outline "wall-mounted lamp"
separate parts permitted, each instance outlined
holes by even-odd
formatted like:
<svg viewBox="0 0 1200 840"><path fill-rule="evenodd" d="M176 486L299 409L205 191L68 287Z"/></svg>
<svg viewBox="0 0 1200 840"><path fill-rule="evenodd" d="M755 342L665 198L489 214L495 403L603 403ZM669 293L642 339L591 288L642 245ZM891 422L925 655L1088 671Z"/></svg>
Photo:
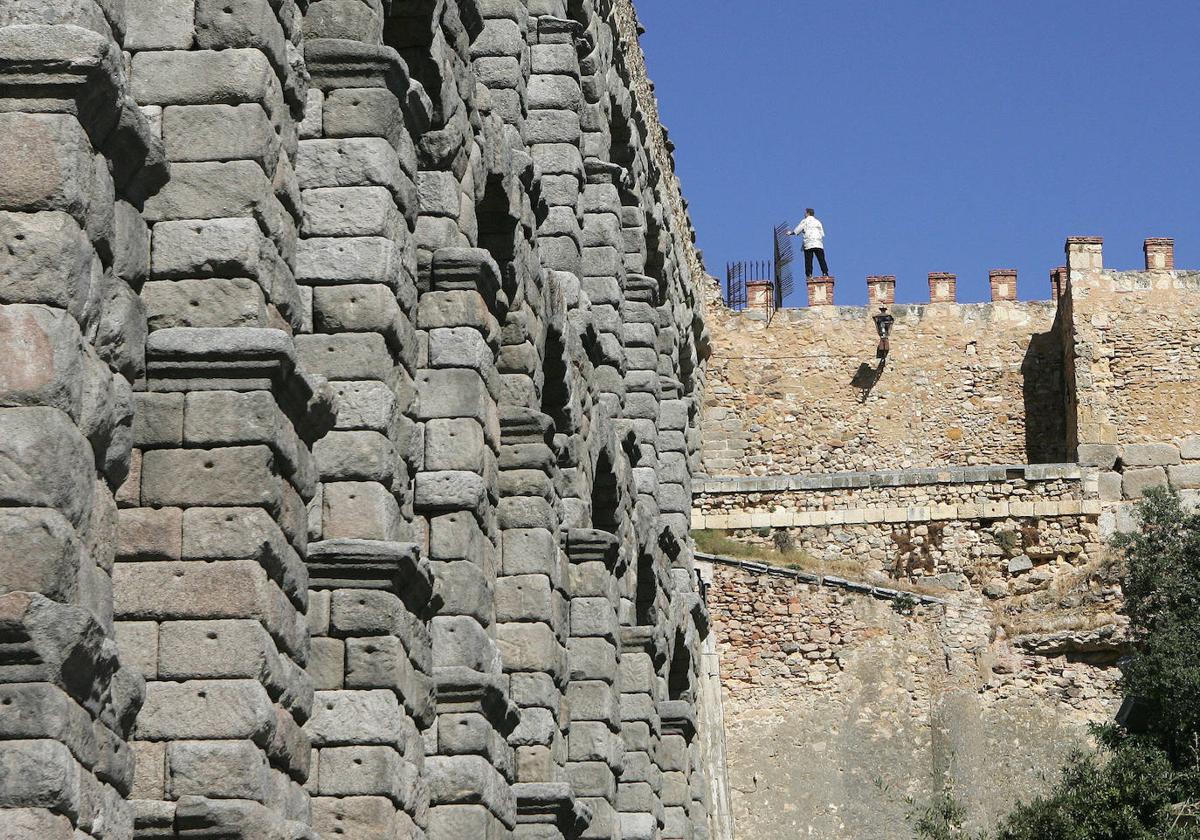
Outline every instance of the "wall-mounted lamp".
<svg viewBox="0 0 1200 840"><path fill-rule="evenodd" d="M883 359L887 356L890 350L889 336L895 320L893 316L889 314L887 306L881 306L879 314L872 316L874 320L880 340L877 349L877 358Z"/></svg>

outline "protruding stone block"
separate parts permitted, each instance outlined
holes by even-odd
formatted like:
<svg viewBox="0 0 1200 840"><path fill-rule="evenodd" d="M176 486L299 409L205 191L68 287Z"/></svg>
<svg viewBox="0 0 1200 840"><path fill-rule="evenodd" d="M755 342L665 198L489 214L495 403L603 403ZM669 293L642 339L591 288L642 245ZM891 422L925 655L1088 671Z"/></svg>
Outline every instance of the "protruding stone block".
<svg viewBox="0 0 1200 840"><path fill-rule="evenodd" d="M991 291L991 298L992 302L1011 301L1017 300L1017 271L1013 269L997 269L989 272L989 283Z"/></svg>
<svg viewBox="0 0 1200 840"><path fill-rule="evenodd" d="M825 306L834 304L834 294L835 278L827 276L815 276L807 280L809 306Z"/></svg>
<svg viewBox="0 0 1200 840"><path fill-rule="evenodd" d="M1138 499L1149 489L1157 487L1168 487L1167 471L1162 466L1136 469L1128 469L1124 472L1123 487L1125 498L1130 499Z"/></svg>
<svg viewBox="0 0 1200 840"><path fill-rule="evenodd" d="M1174 238L1150 238L1145 240L1144 246L1145 266L1147 271L1171 271L1175 269L1174 256Z"/></svg>

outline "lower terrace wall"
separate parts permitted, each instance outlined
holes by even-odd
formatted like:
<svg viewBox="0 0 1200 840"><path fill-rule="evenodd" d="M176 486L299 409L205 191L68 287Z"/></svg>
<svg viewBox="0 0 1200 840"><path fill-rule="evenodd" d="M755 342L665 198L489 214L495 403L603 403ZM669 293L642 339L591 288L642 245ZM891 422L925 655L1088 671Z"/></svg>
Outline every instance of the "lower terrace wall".
<svg viewBox="0 0 1200 840"><path fill-rule="evenodd" d="M709 364L704 413L704 467L710 475L771 475L852 470L881 470L929 466L1068 461L1065 443L1062 342L1056 331L1056 310L1053 302L1004 301L986 304L899 305L890 309L896 319L886 362L876 359L877 333L868 308L827 306L779 310L769 322L713 303L707 308L713 351Z"/></svg>
<svg viewBox="0 0 1200 840"><path fill-rule="evenodd" d="M981 826L1040 789L1045 769L1056 766L1071 748L1087 742L1087 724L1110 719L1119 703L1116 687L1124 624L1110 556L1101 537L1095 473L1069 464L976 467L753 478L712 478L698 482L693 530L720 530L749 545L769 546L785 534L803 555L800 569L727 560L713 564L707 595L721 668L732 809L738 837L810 836L840 840L879 840L910 836L904 822L905 796L926 797L948 781Z"/></svg>
<svg viewBox="0 0 1200 840"><path fill-rule="evenodd" d="M786 532L792 544L826 570L916 579L953 589L975 586L997 599L1033 593L1064 571L1099 562L1104 551L1097 527L1102 505L1093 497L1097 480L1074 465L1029 465L759 478L711 478L698 482L692 529L730 531L743 541L771 545L779 532Z"/></svg>
<svg viewBox="0 0 1200 840"><path fill-rule="evenodd" d="M868 587L827 586L793 571L714 564L708 598L721 666L728 769L737 837L819 837L828 840L893 840L912 836L905 824L905 797L927 798L948 781L969 810L973 825L985 825L1009 809L1015 799L1036 794L1045 785L1044 769L1057 766L1072 748L1086 743L1088 724L1110 719L1118 704L1112 651L1087 647L1085 635L1059 634L1060 644L1007 637L979 593L953 593L942 603L915 604L872 593Z"/></svg>

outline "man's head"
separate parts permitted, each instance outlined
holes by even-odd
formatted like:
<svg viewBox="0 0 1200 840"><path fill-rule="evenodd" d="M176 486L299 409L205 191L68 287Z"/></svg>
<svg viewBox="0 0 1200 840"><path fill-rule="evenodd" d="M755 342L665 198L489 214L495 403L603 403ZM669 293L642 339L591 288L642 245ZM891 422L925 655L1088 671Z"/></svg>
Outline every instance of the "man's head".
<svg viewBox="0 0 1200 840"><path fill-rule="evenodd" d="M805 212L806 212L806 216L810 217L815 216L815 210L812 208L807 208Z"/></svg>

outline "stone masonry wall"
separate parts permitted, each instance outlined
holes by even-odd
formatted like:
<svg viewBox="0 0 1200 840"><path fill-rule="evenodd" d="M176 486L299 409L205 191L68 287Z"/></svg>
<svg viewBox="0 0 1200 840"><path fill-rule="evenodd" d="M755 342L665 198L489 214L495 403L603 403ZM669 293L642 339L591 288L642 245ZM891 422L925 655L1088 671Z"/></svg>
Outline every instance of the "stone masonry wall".
<svg viewBox="0 0 1200 840"><path fill-rule="evenodd" d="M703 429L705 478L699 481L693 529L718 531L760 553L784 547L795 561L783 567L718 558L707 594L721 669L734 818L739 834L891 839L904 829L904 796L926 797L948 781L967 805L973 825L985 825L1046 783L1042 770L1056 766L1069 748L1088 744L1087 724L1110 720L1118 701L1116 664L1126 646L1121 594L1108 536L1134 526L1133 503L1147 487L1171 485L1193 502L1198 494L1194 384L1200 367L1183 324L1195 308L1195 274L1174 270L1167 240L1148 241L1146 272L1105 272L1100 239L1069 239L1055 303L936 304L893 308L896 321L886 359L875 356L877 337L868 310L826 306L764 314L730 312L709 295L713 347Z"/></svg>
<svg viewBox="0 0 1200 840"><path fill-rule="evenodd" d="M1044 769L1058 765L1073 746L1085 742L1088 723L1110 719L1118 703L1113 651L1048 645L1045 639L1007 635L988 608L964 592L907 603L890 591L880 594L799 573L747 564L715 563L708 597L721 665L730 781L737 836L813 836L862 840L907 837L905 797L927 798L949 781L976 826L987 825L1010 807L1013 794L1030 795L1045 785Z"/></svg>
<svg viewBox="0 0 1200 840"><path fill-rule="evenodd" d="M0 837L45 840L496 838L707 838L708 789L696 710L700 647L709 628L687 536L706 351L699 257L637 40L638 20L629 0L24 0L0 5L0 462Z"/></svg>
<svg viewBox="0 0 1200 840"><path fill-rule="evenodd" d="M871 309L827 306L778 310L769 321L732 311L715 301L708 308L713 347L706 392L704 432L704 468L709 475L762 475L879 470L956 465L1066 461L1061 340L1057 335L1053 303L1001 301L988 304L895 305L890 353L884 363L876 358L877 337Z"/></svg>
<svg viewBox="0 0 1200 840"><path fill-rule="evenodd" d="M1131 529L1133 503L1149 487L1170 486L1194 502L1200 485L1200 349L1188 327L1200 313L1200 273L1173 270L1173 258L1169 266L1134 273L1104 270L1102 243L1098 238L1075 238L1066 244L1071 277L1063 306L1075 328L1065 348L1073 408L1071 442L1076 445L1080 463L1098 472L1099 492L1106 509L1103 524L1106 532Z"/></svg>
<svg viewBox="0 0 1200 840"><path fill-rule="evenodd" d="M782 538L803 555L809 570L886 587L913 585L942 597L952 593L971 594L995 613L995 621L1022 632L1096 632L1119 640L1124 621L1119 616L1119 590L1106 581L1111 561L1099 528L1104 506L1096 497L1095 481L1074 465L1036 465L1025 468L991 468L991 481L982 481L986 468L870 474L817 475L798 478L710 479L700 482L693 529L724 531L740 542L770 549ZM811 489L776 489L780 484L808 485ZM857 488L868 478L876 479L875 486Z"/></svg>

